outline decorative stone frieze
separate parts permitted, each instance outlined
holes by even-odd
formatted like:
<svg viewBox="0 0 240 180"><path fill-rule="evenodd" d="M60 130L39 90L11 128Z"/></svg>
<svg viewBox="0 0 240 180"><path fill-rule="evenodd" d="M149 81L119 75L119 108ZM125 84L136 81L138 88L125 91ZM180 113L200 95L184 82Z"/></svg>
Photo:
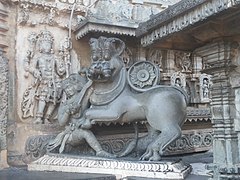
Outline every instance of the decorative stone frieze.
<svg viewBox="0 0 240 180"><path fill-rule="evenodd" d="M203 130L195 130L183 131L183 133L182 137L175 142L170 145L165 151L165 154L168 155L179 154L179 152L183 153L184 152L188 153L193 152L208 150L212 147L213 143L213 140L212 129L205 129Z"/></svg>
<svg viewBox="0 0 240 180"><path fill-rule="evenodd" d="M139 24L140 23L145 21L149 19L153 15L158 13L163 10L165 6L162 5L167 3L163 1L154 1L150 0L138 2L134 1L130 2L126 0L119 1L110 0L106 1L98 1L92 6L88 10L86 17L79 25L77 29L76 34L77 40L84 36L88 33L93 32L110 33L124 35L135 36L135 31ZM177 1L168 1L168 5L172 4Z"/></svg>
<svg viewBox="0 0 240 180"><path fill-rule="evenodd" d="M42 1L22 0L17 1L13 0L11 1L17 3L19 7L18 10L18 20L17 18L18 25L23 26L28 26L32 27L40 25L58 26L59 28L67 29L71 23L71 29L75 29L84 18L86 12L87 12L88 8L82 4L75 4L77 5L63 3L56 1L55 0L51 2L43 0ZM69 22L71 12L73 10L76 15L72 17L71 21L69 24Z"/></svg>
<svg viewBox="0 0 240 180"><path fill-rule="evenodd" d="M164 155L172 155L190 153L204 151L211 149L213 142L212 129L201 129L197 130L184 130L181 138L174 142L164 151ZM47 150L47 143L56 135L41 135L39 136L33 136L28 138L25 145L25 153L23 157L23 161L27 163L34 161L46 154ZM108 152L114 154L118 154L122 152L134 139L133 134L122 134L120 135L111 135L99 136L97 137L103 149ZM73 147L70 146L66 147L65 153L72 152L72 154L76 154L80 153L84 155L90 156L94 156L94 152L88 144L83 146ZM144 150L140 148L140 150L129 155L128 157L133 158L140 158L141 153ZM146 133L140 133L140 137L146 136ZM56 152L58 151L53 151Z"/></svg>
<svg viewBox="0 0 240 180"><path fill-rule="evenodd" d="M7 7L2 4L1 3L0 1L0 18L1 22L0 27L0 47L3 48L7 47L8 45L7 38L6 40L7 32L9 29L7 21L8 17L8 11Z"/></svg>
<svg viewBox="0 0 240 180"><path fill-rule="evenodd" d="M184 0L175 4L169 8L154 16L151 19L140 25L136 32L136 36L141 38L141 45L145 47L149 46L155 42L155 41L167 36L173 33L178 32L186 28L191 25L195 24L204 20L211 16L212 16L237 5L240 3L240 1L236 0L232 1L233 0L214 0L210 1L206 0L200 0L194 1L188 0Z"/></svg>
<svg viewBox="0 0 240 180"><path fill-rule="evenodd" d="M67 172L74 172L95 173L112 174L116 175L116 178L119 179L125 178L129 176L151 178L177 179L184 179L187 174L191 171L191 166L183 163L182 161L172 162L150 162L132 161L111 159L101 158L77 157L71 156L65 157L61 155L56 155L52 154L50 155L46 155L38 160L28 165L28 170L33 171L45 171L49 170Z"/></svg>

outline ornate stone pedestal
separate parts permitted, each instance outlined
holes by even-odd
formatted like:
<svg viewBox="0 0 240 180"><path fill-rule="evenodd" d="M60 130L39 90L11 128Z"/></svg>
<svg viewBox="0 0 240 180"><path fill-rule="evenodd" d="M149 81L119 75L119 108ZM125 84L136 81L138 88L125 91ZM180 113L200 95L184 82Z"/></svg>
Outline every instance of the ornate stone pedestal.
<svg viewBox="0 0 240 180"><path fill-rule="evenodd" d="M113 159L102 158L96 157L85 157L62 155L50 154L44 156L36 161L28 165L28 170L33 171L54 171L69 172L86 173L111 174L115 175L117 179L132 176L139 177L152 178L175 179L183 179L189 174L191 170L191 166L185 164L181 161L175 162L153 162L137 161L133 161Z"/></svg>

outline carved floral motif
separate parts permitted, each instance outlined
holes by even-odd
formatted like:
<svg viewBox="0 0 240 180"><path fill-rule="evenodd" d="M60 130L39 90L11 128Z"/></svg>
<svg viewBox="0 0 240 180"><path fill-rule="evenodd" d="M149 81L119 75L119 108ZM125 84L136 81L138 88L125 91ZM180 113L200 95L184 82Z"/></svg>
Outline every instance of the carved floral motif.
<svg viewBox="0 0 240 180"><path fill-rule="evenodd" d="M206 130L184 131L182 137L175 142L174 142L165 150L164 155L170 155L188 153L200 151L205 150L209 150L212 146L213 141L212 130L210 129L204 129ZM36 136L30 137L27 141L25 145L25 158L29 161L33 161L43 156L46 153L47 143L56 136L50 135L42 136ZM124 150L133 139L133 134L126 134L124 135L120 135L102 136L97 138L103 149L108 152L113 154L117 154ZM66 152L70 152L73 154L94 155L94 151L87 145L77 146L72 147L70 146L66 147ZM128 155L130 157L139 158L141 153L138 153L137 149L136 152ZM143 136L143 134L140 135Z"/></svg>
<svg viewBox="0 0 240 180"><path fill-rule="evenodd" d="M128 78L130 86L135 89L147 89L158 84L160 76L159 75L159 70L157 66L156 66L152 63L148 61L141 61L132 65L130 69L128 71Z"/></svg>
<svg viewBox="0 0 240 180"><path fill-rule="evenodd" d="M206 129L207 130L197 132L197 131L190 132L182 135L182 137L175 142L173 143L166 149L165 154L177 154L184 151L189 152L195 151L195 149L204 149L208 150L212 146L213 142L213 139L212 130Z"/></svg>

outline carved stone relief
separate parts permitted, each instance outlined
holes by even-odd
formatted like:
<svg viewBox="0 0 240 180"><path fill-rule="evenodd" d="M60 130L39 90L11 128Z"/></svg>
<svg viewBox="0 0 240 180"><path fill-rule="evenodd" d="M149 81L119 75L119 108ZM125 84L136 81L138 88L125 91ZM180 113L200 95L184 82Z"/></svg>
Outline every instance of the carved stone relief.
<svg viewBox="0 0 240 180"><path fill-rule="evenodd" d="M211 76L206 74L201 74L199 78L200 84L200 97L202 102L209 102L210 100L210 96L209 91L210 93L211 80Z"/></svg>
<svg viewBox="0 0 240 180"><path fill-rule="evenodd" d="M34 122L37 123L47 123L52 122L55 118L54 111L56 114L57 108L62 98L61 81L66 77L68 77L71 72L71 58L70 51L72 47L70 42L68 38L66 38L60 43L59 54L54 53L54 38L51 32L47 30L44 30L39 33L30 33L28 37L29 46L26 55L24 59L24 69L25 71L24 75L26 79L32 79L33 82L28 86L24 92L21 104L22 118L25 119L30 117L35 119Z"/></svg>
<svg viewBox="0 0 240 180"><path fill-rule="evenodd" d="M1 47L0 49L0 82L1 86L0 91L0 95L1 99L0 104L0 151L6 149L6 131L7 125L8 107L8 68L8 61L4 55L3 53L3 49Z"/></svg>
<svg viewBox="0 0 240 180"><path fill-rule="evenodd" d="M37 2L27 1L20 1L19 4L18 13L18 17L17 21L19 25L24 26L28 26L33 27L38 25L42 25L57 26L64 29L68 28L70 24L72 29L75 29L84 18L84 15L87 10L87 7L81 4L75 5L77 6L69 5L64 3L56 2L48 2L48 3L43 1L36 3ZM76 16L72 16L71 23L69 22L71 10L72 8L76 14Z"/></svg>
<svg viewBox="0 0 240 180"><path fill-rule="evenodd" d="M133 64L133 54L131 50L129 49L131 48L126 47L122 54L123 60L125 65L127 69Z"/></svg>
<svg viewBox="0 0 240 180"><path fill-rule="evenodd" d="M163 10L162 3L156 2L149 5L146 5L149 3L132 3L127 0L119 1L112 0L109 0L105 1L96 1L96 5L89 9L88 16L88 18L115 24L116 23L121 23L125 25L132 26L136 27L137 24L141 22L145 21L151 17L149 16L156 14L162 10ZM105 11L101 10L105 9Z"/></svg>
<svg viewBox="0 0 240 180"><path fill-rule="evenodd" d="M47 150L50 151L57 149L60 154L65 150L67 145L76 145L81 144L84 139L95 152L96 156L105 157L117 157L105 151L97 139L91 128L94 124L103 123L107 124L116 123L124 123L146 119L149 123L149 136L153 133L155 136L147 140L148 136L141 138L141 142L146 145L145 152L140 158L141 160L160 161L164 148L180 136L180 126L185 119L188 98L185 92L181 88L177 88L170 86L158 85L159 77L159 69L152 63L148 61L139 61L132 65L127 72L123 59L121 55L125 49L125 43L121 40L117 38L109 38L101 36L97 39L92 37L89 42L91 49L91 65L85 72L88 79L77 74L72 74L62 82L62 86L63 90L66 94L66 99L65 103L61 104L58 113L58 121L60 125L65 126L65 130L60 133L52 140L47 144ZM135 123L134 123L136 138L130 143L128 148L118 156L121 157L131 153L138 139L137 135L138 131ZM161 116L164 116L161 126L155 125L159 119L158 117L154 118L156 114L151 107L163 107L164 105L165 110L161 112ZM180 109L176 109L172 102L181 103L184 107ZM178 117L169 116L173 110L178 112ZM166 126L171 127L171 131L163 129ZM167 103L170 97L171 103ZM126 75L128 78L128 82L126 82ZM180 122L173 122L171 122L176 120ZM147 101L145 97L149 97Z"/></svg>
<svg viewBox="0 0 240 180"><path fill-rule="evenodd" d="M162 50L158 49L150 49L147 54L147 55L146 59L152 62L158 66L160 70L160 71L164 71L163 70L162 64L163 56Z"/></svg>
<svg viewBox="0 0 240 180"><path fill-rule="evenodd" d="M164 153L164 155L171 155L183 153L188 153L200 151L205 150L209 150L211 147L213 142L212 131L211 129L204 129L206 130L183 131L183 134L180 139L173 143L168 147ZM41 136L34 136L29 138L26 142L25 146L25 150L26 154L24 156L24 161L30 162L35 160L44 155L47 151L47 146L50 140L55 137L52 135L43 135ZM119 154L124 151L127 146L134 140L132 134L126 134L122 135L112 135L98 136L97 138L100 144L105 151L112 154ZM81 146L70 146L72 145L66 147L64 152L67 153L73 154L94 155L94 152L91 147L87 145ZM130 157L139 158L144 149L140 147L142 145L138 145L138 151L132 153L127 156ZM139 133L141 137L146 135L146 133ZM53 151L56 153L58 151Z"/></svg>
<svg viewBox="0 0 240 180"><path fill-rule="evenodd" d="M180 87L184 89L185 91L186 89L186 78L185 74L184 74L180 72L175 72L177 73L173 73L171 77L171 85Z"/></svg>
<svg viewBox="0 0 240 180"><path fill-rule="evenodd" d="M156 86L158 83L159 85L160 75L159 68L152 63L148 61L141 61L133 64L128 71L128 82L129 84L134 90L139 91L150 89L150 88Z"/></svg>
<svg viewBox="0 0 240 180"><path fill-rule="evenodd" d="M192 63L190 58L191 54L192 53L187 53L178 51L176 52L175 53L175 63L178 69L182 71L180 72L187 73L191 73L192 71Z"/></svg>

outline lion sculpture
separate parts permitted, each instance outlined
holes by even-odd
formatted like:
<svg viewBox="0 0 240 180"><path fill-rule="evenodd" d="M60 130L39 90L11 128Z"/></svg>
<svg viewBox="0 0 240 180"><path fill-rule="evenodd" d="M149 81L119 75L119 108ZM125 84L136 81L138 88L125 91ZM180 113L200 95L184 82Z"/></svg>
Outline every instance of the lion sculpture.
<svg viewBox="0 0 240 180"><path fill-rule="evenodd" d="M141 156L141 160L145 160L156 161L160 160L164 149L170 144L181 136L181 129L186 117L186 111L188 100L187 94L180 88L172 86L157 85L158 73L156 67L148 61L141 62L137 62L135 68L134 66L127 71L124 64L121 54L125 48L124 42L117 38L111 38L102 37L90 40L92 63L88 70L87 74L92 84L93 91L89 97L91 105L83 114L86 124L93 124L101 122L117 122L126 123L145 120L149 123L151 132L159 132L157 136L148 145L146 152ZM84 126L84 122L83 124L79 126Z"/></svg>
<svg viewBox="0 0 240 180"><path fill-rule="evenodd" d="M162 85L158 85L159 81L159 74L157 67L148 61L143 61L137 62L133 65L127 71L123 60L121 56L125 48L125 43L121 40L117 38L112 38L100 37L97 39L94 38L90 39L91 55L92 62L89 68L84 71L89 80L81 92L79 98L78 102L82 108L81 110L82 114L77 123L77 127L81 129L85 129L89 130L93 124L115 122L126 123L147 120L149 134L155 135L149 140L142 139L142 143L146 145L146 152L141 156L140 160L160 161L164 149L170 144L181 136L181 127L185 121L188 98L184 90L178 87ZM133 148L127 147L125 152L118 156L127 155ZM87 103L91 104L89 106L81 105ZM56 144L52 143L53 148ZM88 140L88 137L83 136ZM59 124L66 124L62 122Z"/></svg>

